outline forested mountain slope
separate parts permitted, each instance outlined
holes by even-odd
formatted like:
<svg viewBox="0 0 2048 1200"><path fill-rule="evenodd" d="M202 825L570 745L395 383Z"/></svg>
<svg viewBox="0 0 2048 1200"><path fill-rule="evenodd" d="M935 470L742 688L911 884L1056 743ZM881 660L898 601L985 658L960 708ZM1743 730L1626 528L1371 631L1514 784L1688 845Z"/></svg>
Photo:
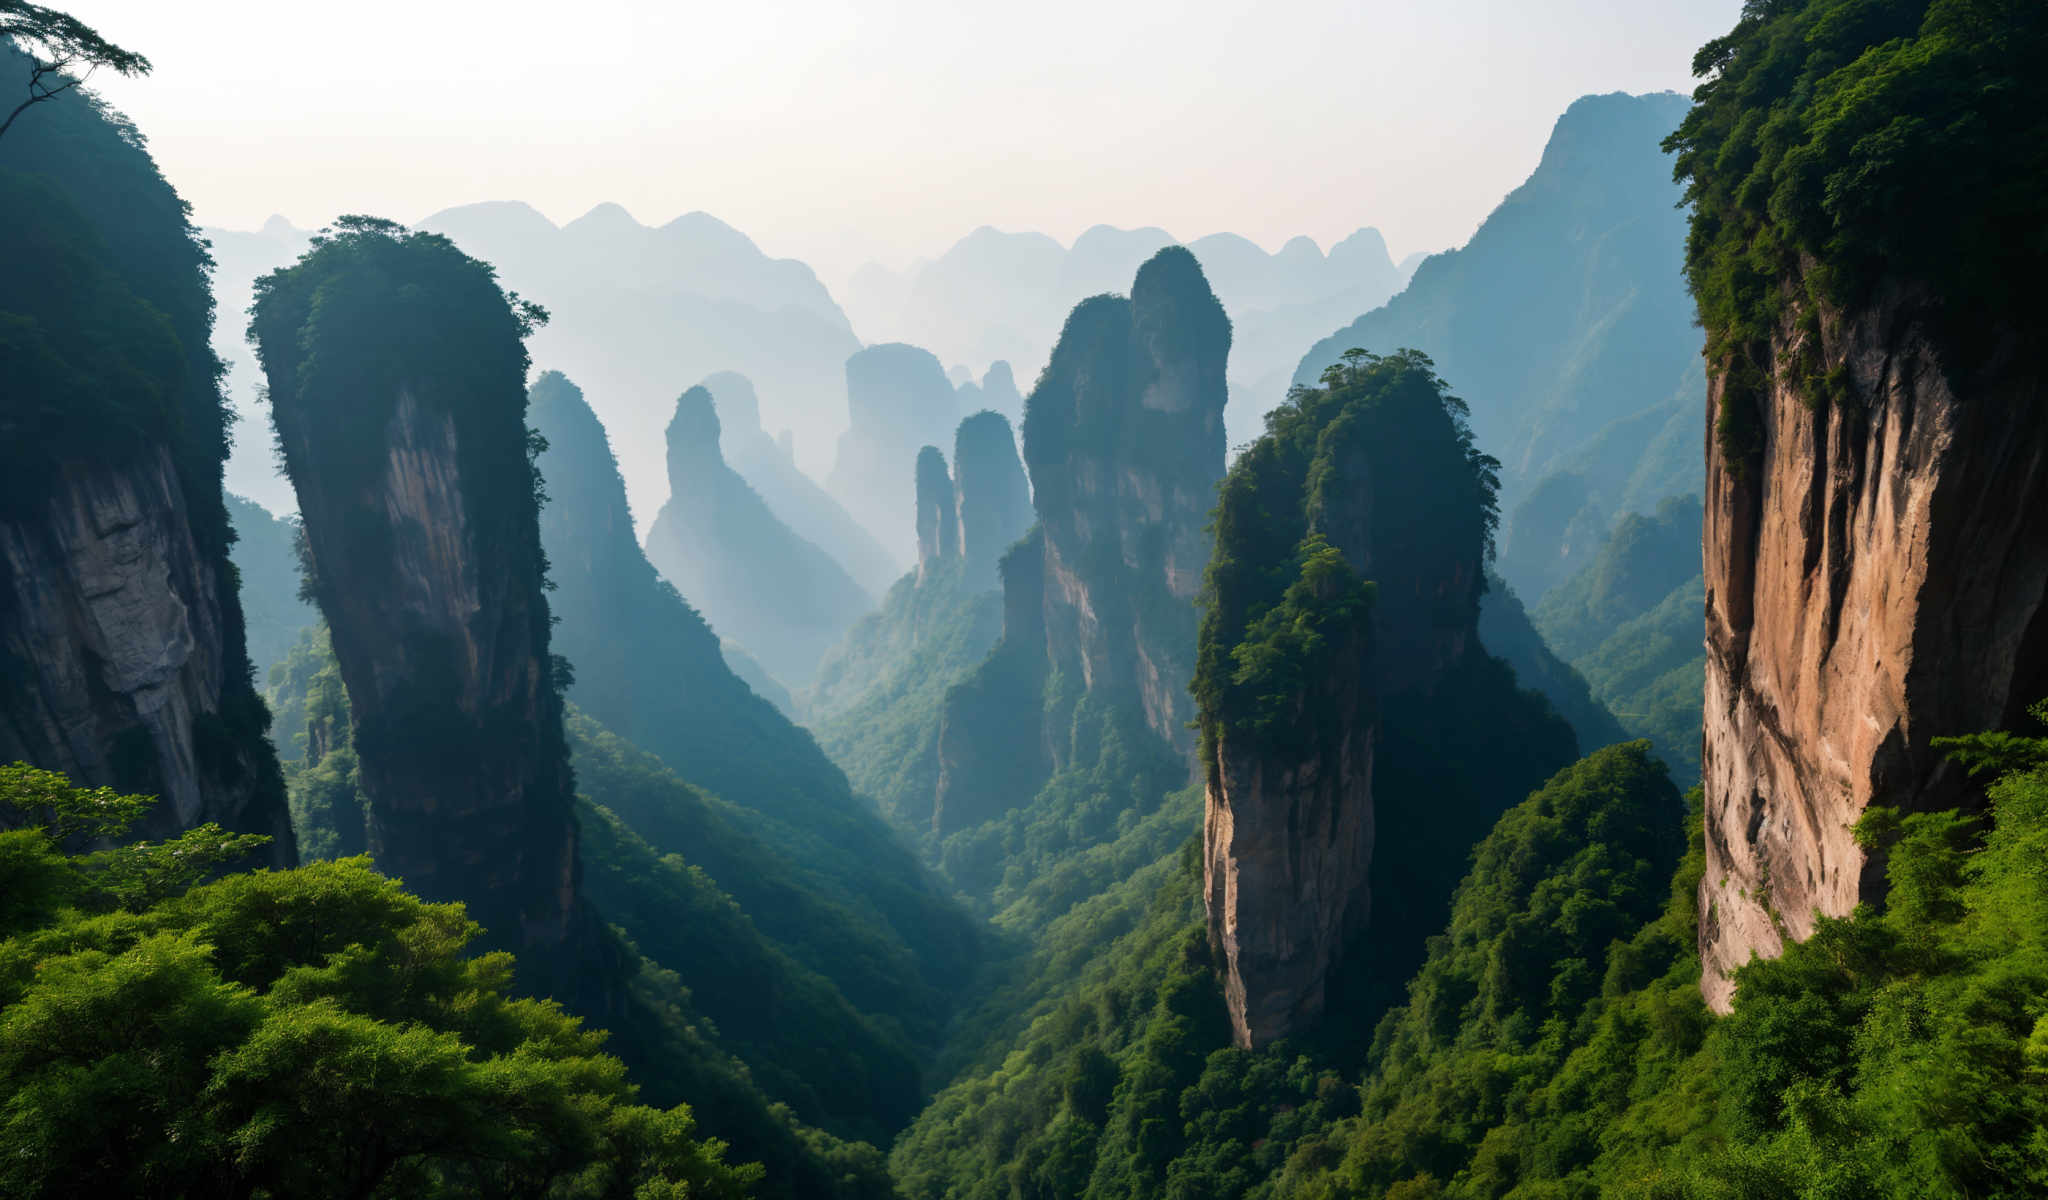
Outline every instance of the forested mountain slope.
<svg viewBox="0 0 2048 1200"><path fill-rule="evenodd" d="M1660 142L1677 126L1688 105L1678 94L1617 95L1581 97L1558 119L1536 171L1495 209L1465 246L1425 260L1399 296L1320 341L1301 359L1293 381L1308 385L1347 348L1386 354L1409 347L1425 352L1470 406L1477 444L1502 460L1500 500L1504 523L1499 571L1532 604L1594 550L1615 517L1699 488L1697 409L1704 386L1694 314L1680 277L1686 225Z"/></svg>
<svg viewBox="0 0 2048 1200"><path fill-rule="evenodd" d="M209 344L214 319L206 248L132 125L87 94L62 92L8 132L0 174L0 359L6 375L0 406L0 762L26 761L79 781L163 798L134 824L138 835L161 838L206 821L270 838L262 854L278 866L294 858L283 787L264 733L267 719L252 684L221 477L230 437L218 362ZM29 58L0 38L0 73L26 79Z"/></svg>

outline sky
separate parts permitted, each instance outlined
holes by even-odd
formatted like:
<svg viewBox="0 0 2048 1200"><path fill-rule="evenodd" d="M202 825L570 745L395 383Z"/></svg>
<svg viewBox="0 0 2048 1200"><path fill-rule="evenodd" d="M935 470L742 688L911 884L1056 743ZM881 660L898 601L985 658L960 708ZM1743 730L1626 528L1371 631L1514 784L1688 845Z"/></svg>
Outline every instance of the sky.
<svg viewBox="0 0 2048 1200"><path fill-rule="evenodd" d="M945 0L748 0L744 2L357 0L343 7L284 0L73 0L62 7L156 64L149 78L93 82L147 134L158 161L204 225L252 229L275 212L308 229L349 211L415 221L443 208L482 200L523 199L559 223L613 200L651 226L700 209L743 229L769 254L806 259L834 284L866 260L901 268L984 224L1071 239L1092 224L1159 225L1182 239L1231 230L1272 249L1301 233L1326 247L1363 224L1379 227L1397 257L1459 245L1500 198L1533 169L1552 123L1574 97L1591 92L1689 90L1693 50L1734 23L1741 0L1267 0L1251 2L1060 0L1001 5Z"/></svg>

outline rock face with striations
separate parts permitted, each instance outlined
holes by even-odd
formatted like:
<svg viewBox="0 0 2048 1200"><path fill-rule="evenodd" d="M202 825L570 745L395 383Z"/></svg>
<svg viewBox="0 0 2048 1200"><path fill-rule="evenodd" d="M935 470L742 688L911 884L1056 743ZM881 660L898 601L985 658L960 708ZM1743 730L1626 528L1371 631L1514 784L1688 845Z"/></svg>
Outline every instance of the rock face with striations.
<svg viewBox="0 0 2048 1200"><path fill-rule="evenodd" d="M918 453L915 471L915 515L918 543L919 579L924 579L939 561L958 557L960 547L958 517L954 484L941 451L933 446L924 446Z"/></svg>
<svg viewBox="0 0 2048 1200"><path fill-rule="evenodd" d="M790 687L809 683L823 655L870 606L870 598L829 554L793 532L722 458L720 422L710 393L699 385L682 394L667 432L671 496L651 525L645 543L646 557L721 634L739 643L777 679Z"/></svg>
<svg viewBox="0 0 2048 1200"><path fill-rule="evenodd" d="M0 401L0 763L18 761L64 773L78 783L161 797L134 832L155 840L206 822L272 838L260 860L287 867L297 856L277 760L264 735L268 717L251 683L220 476L228 448L217 359L208 346L213 314L204 244L132 128L112 122L98 103L74 92L42 106L8 133L0 188L0 308L6 397ZM0 40L0 70L11 73L27 64Z"/></svg>
<svg viewBox="0 0 2048 1200"><path fill-rule="evenodd" d="M913 345L888 343L868 347L846 359L845 376L850 425L840 438L827 489L886 546L900 545L906 519L915 509L911 475L921 446L943 445L958 420L959 401L937 357Z"/></svg>
<svg viewBox="0 0 2048 1200"><path fill-rule="evenodd" d="M1932 737L2019 724L2027 705L2048 693L2048 407L2039 342L2002 329L1982 365L1957 374L1921 321L1926 298L1893 288L1854 312L1789 313L1770 342L1770 381L1750 402L1761 449L1737 462L1709 431L1704 537L1707 609L1703 776L1707 802L1706 873L1701 885L1702 988L1711 1004L1725 1011L1735 990L1727 972L1813 932L1816 914L1839 917L1881 894L1883 866L1855 843L1850 829L1872 803L1921 812L1968 800L1967 778L1929 744ZM1813 355L1844 382L1843 400L1810 405L1785 377ZM1719 412L1727 381L1716 377L1708 411Z"/></svg>
<svg viewBox="0 0 2048 1200"><path fill-rule="evenodd" d="M1269 433L1242 456L1221 488L1197 679L1206 780L1205 881L1210 934L1223 959L1225 1000L1239 1045L1251 1048L1312 1027L1324 1008L1327 982L1345 948L1371 916L1376 817L1375 764L1382 706L1428 707L1464 659L1485 657L1475 637L1491 494L1453 401L1445 400L1425 358L1397 356L1341 368L1334 384L1301 393L1270 418ZM1394 843L1402 857L1421 849Z"/></svg>
<svg viewBox="0 0 2048 1200"><path fill-rule="evenodd" d="M1129 297L1097 296L1071 313L1048 367L1027 403L1023 444L1039 530L1002 557L1005 636L983 669L949 695L939 735L940 774L933 825L941 835L977 823L1021 802L1074 752L1054 720L1037 730L994 717L1014 703L1042 709L1041 692L1054 668L1088 696L1141 709L1145 727L1192 762L1190 681L1195 628L1194 600L1208 555L1207 520L1223 465L1224 372L1231 328L1193 256L1181 247L1159 251L1138 272Z"/></svg>
<svg viewBox="0 0 2048 1200"><path fill-rule="evenodd" d="M551 654L535 481L526 426L526 314L510 305L488 269L440 238L356 218L294 265L260 281L251 327L267 377L284 462L300 501L312 578L352 707L361 789L369 805L369 848L380 867L430 899L463 901L496 945L517 947L543 980L566 967L594 922L579 893L575 799Z"/></svg>
<svg viewBox="0 0 2048 1200"><path fill-rule="evenodd" d="M1034 520L1029 490L1009 420L997 411L983 410L966 417L956 430L954 444L954 483L960 558L965 559L966 585L975 590L997 586L997 564L1003 554L1028 530Z"/></svg>
<svg viewBox="0 0 2048 1200"><path fill-rule="evenodd" d="M1223 467L1225 378L1231 327L1191 252L1169 246L1139 269L1129 300L1102 296L1077 306L1029 403L1024 430L1025 455L1044 536L1047 647L1052 660L1076 662L1087 690L1135 687L1153 731L1176 746L1192 750L1190 680L1195 601L1209 556L1208 518Z"/></svg>

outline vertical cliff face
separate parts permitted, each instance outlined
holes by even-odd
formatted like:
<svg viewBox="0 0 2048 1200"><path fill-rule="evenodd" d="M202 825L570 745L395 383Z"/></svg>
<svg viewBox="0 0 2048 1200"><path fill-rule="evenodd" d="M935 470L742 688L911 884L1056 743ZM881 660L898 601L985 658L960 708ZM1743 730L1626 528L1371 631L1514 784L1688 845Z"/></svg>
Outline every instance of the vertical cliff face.
<svg viewBox="0 0 2048 1200"><path fill-rule="evenodd" d="M1074 663L1088 691L1135 688L1153 732L1180 749L1192 751L1186 686L1193 670L1194 601L1208 557L1207 520L1223 465L1224 370L1230 343L1230 326L1192 254L1170 246L1141 267L1129 298L1097 297L1077 306L1027 407L1023 447L1043 536L1048 651L1053 661Z"/></svg>
<svg viewBox="0 0 2048 1200"><path fill-rule="evenodd" d="M1205 878L1210 934L1224 961L1226 1000L1239 1045L1251 1047L1312 1027L1323 1011L1328 976L1371 913L1370 870L1376 834L1375 762L1381 705L1430 706L1453 668L1475 650L1481 570L1493 500L1486 462L1472 447L1460 403L1445 396L1426 357L1405 355L1345 362L1317 389L1300 392L1269 419L1270 432L1242 456L1221 489L1216 515L1216 548L1207 579L1197 680L1206 779Z"/></svg>
<svg viewBox="0 0 2048 1200"><path fill-rule="evenodd" d="M998 560L1031 526L1033 519L1029 489L1009 421L999 412L984 410L964 418L954 434L954 465L959 553L965 561L966 585L975 590L996 586Z"/></svg>
<svg viewBox="0 0 2048 1200"><path fill-rule="evenodd" d="M937 358L917 346L890 343L867 347L847 359L845 372L849 425L840 438L827 488L885 546L903 546L904 519L914 510L910 472L922 445L943 445L959 417L957 393Z"/></svg>
<svg viewBox="0 0 2048 1200"><path fill-rule="evenodd" d="M1704 326L1710 380L1703 537L1706 644L1703 728L1706 869L1699 894L1703 992L1716 1008L1732 1003L1731 969L1814 931L1817 915L1841 916L1883 895L1883 856L1858 844L1850 829L1873 806L1908 812L1982 804L1982 794L1930 744L1938 736L2015 726L2048 686L2048 412L2043 409L2046 245L2037 234L2048 167L2039 153L2048 30L2036 11L1910 4L1873 23L1850 4L1810 4L1755 11L1702 55L1715 74L1670 142L1694 212L1686 267Z"/></svg>
<svg viewBox="0 0 2048 1200"><path fill-rule="evenodd" d="M918 453L915 469L915 519L918 543L919 580L925 579L936 564L959 556L960 541L955 489L943 455L935 446L924 446Z"/></svg>
<svg viewBox="0 0 2048 1200"><path fill-rule="evenodd" d="M1388 357L1350 356L1269 416L1269 434L1243 452L1220 488L1194 684L1206 781L1204 871L1209 932L1224 966L1225 1000L1238 1044L1251 1048L1315 1028L1341 983L1349 1024L1334 1036L1359 1036L1399 994L1441 923L1467 852L1497 815L1577 752L1569 727L1480 645L1477 633L1483 564L1494 521L1494 463L1474 446L1462 402L1449 395L1426 357L1412 351Z"/></svg>
<svg viewBox="0 0 2048 1200"><path fill-rule="evenodd" d="M211 820L231 830L269 835L268 861L287 866L296 858L276 760L263 739L265 712L251 688L223 546L209 553L195 532L184 484L165 449L117 466L74 461L59 468L41 504L0 515L0 656L6 681L0 712L0 760L29 762L86 783L161 797L137 832L159 838Z"/></svg>
<svg viewBox="0 0 2048 1200"><path fill-rule="evenodd" d="M2014 725L2048 689L2048 415L2039 342L2007 328L1982 364L1956 373L1923 322L1924 297L1892 290L1864 308L1790 315L1770 343L1771 383L1749 398L1727 397L1727 377L1717 378L1711 400L1741 404L1758 435L1755 453L1732 458L1725 439L1709 435L1705 527L1707 654L1703 772L1707 796L1707 871L1701 886L1702 989L1724 1010L1734 992L1728 971L1812 932L1816 915L1841 916L1881 895L1882 865L1856 844L1850 829L1872 803L1918 812L1972 801L1968 780L1929 745L1931 737ZM1816 358L1840 381L1834 402L1809 403L1792 366Z"/></svg>
<svg viewBox="0 0 2048 1200"><path fill-rule="evenodd" d="M524 420L527 312L508 303L486 266L462 255L443 239L358 219L318 245L296 265L260 281L252 329L266 373L285 465L300 500L315 594L326 617L352 708L361 789L369 804L368 841L380 866L429 898L463 900L497 943L532 951L548 964L590 917L580 897L573 787L553 671L533 468Z"/></svg>
<svg viewBox="0 0 2048 1200"><path fill-rule="evenodd" d="M939 734L940 775L933 822L941 835L975 824L1028 799L1054 770L1094 753L1072 718L1083 695L1098 712L1125 706L1142 715L1137 725L1193 765L1192 706L1187 697L1196 622L1193 603L1207 556L1205 525L1222 472L1224 383L1231 328L1191 253L1170 246L1140 268L1129 298L1104 295L1083 302L1070 314L1048 367L1027 403L1023 450L1039 527L1001 559L1006 633L986 664L948 696ZM1045 713L1040 723L1015 721L1017 711ZM1045 694L1058 679L1062 695Z"/></svg>
<svg viewBox="0 0 2048 1200"><path fill-rule="evenodd" d="M81 93L66 93L10 129L0 172L0 350L5 396L0 402L0 762L25 761L86 783L162 797L135 832L155 839L207 821L273 839L261 854L276 866L296 861L281 775L265 736L267 714L251 683L221 480L228 444L218 361L209 346L213 317L206 247L135 133ZM0 40L0 72L26 72L24 56Z"/></svg>

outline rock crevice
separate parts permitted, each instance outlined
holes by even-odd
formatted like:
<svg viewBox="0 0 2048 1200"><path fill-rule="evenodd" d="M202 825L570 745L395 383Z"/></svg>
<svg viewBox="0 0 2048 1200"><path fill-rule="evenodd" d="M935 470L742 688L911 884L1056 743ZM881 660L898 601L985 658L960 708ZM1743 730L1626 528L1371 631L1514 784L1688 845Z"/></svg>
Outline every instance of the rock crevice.
<svg viewBox="0 0 2048 1200"><path fill-rule="evenodd" d="M1754 431L1753 452L1734 455L1709 418L1705 549L1707 658L1703 758L1708 866L1701 886L1703 993L1725 1011L1735 988L1728 974L1755 954L1769 957L1812 932L1817 915L1840 917L1882 894L1882 865L1856 843L1851 829L1872 804L1921 811L1977 802L1967 778L1930 745L1934 737L2013 725L2048 688L2048 435L2039 347L2009 332L1980 366L1959 372L1926 331L1924 297L1894 286L1855 312L1794 305L1769 345L1770 380L1755 397L1728 396L1726 376L1714 379L1708 405Z"/></svg>

